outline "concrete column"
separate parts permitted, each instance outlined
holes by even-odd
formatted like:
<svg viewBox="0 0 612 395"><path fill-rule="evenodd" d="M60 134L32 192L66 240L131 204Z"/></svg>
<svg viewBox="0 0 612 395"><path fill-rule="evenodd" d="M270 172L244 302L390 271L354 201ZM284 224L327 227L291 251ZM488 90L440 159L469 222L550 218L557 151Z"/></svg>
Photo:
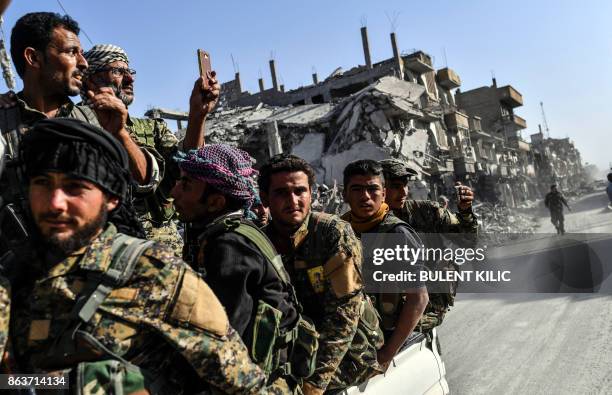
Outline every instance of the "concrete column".
<svg viewBox="0 0 612 395"><path fill-rule="evenodd" d="M313 83L316 85L318 84L318 77L317 73L313 73L312 76Z"/></svg>
<svg viewBox="0 0 612 395"><path fill-rule="evenodd" d="M281 84L280 87L280 91L284 93L285 92L285 88L284 84Z"/></svg>
<svg viewBox="0 0 612 395"><path fill-rule="evenodd" d="M279 90L277 80L276 72L275 67L275 63L274 59L271 59L269 62L271 75L273 88L276 92L277 91Z"/></svg>
<svg viewBox="0 0 612 395"><path fill-rule="evenodd" d="M184 129L182 127L182 122L179 118L179 120L177 120L177 124L178 130Z"/></svg>
<svg viewBox="0 0 612 395"><path fill-rule="evenodd" d="M282 144L276 120L271 122L267 123L266 122L265 127L267 134L268 145L270 157L279 154L283 153Z"/></svg>
<svg viewBox="0 0 612 395"><path fill-rule="evenodd" d="M242 89L241 85L240 74L241 73L237 72L235 74L235 81L238 88L239 93L242 93Z"/></svg>
<svg viewBox="0 0 612 395"><path fill-rule="evenodd" d="M367 68L368 69L372 69L371 55L370 54L369 44L367 30L367 26L366 28L365 26L361 28L361 32L362 42L365 60Z"/></svg>
<svg viewBox="0 0 612 395"><path fill-rule="evenodd" d="M391 42L393 53L395 64L397 69L399 73L399 77L400 79L404 79L403 66L403 61L401 58L400 53L398 48L396 36L394 32L393 31L390 35Z"/></svg>
<svg viewBox="0 0 612 395"><path fill-rule="evenodd" d="M264 82L263 78L259 78L258 80L260 92L263 92L264 90Z"/></svg>

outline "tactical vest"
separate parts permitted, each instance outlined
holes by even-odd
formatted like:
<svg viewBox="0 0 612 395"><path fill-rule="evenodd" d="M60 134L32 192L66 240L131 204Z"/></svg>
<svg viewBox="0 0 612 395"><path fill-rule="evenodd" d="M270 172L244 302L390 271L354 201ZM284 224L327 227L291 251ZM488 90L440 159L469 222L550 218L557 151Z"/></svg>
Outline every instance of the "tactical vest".
<svg viewBox="0 0 612 395"><path fill-rule="evenodd" d="M444 283L448 286L448 292L429 293L429 301L423 314L415 330L426 333L435 327L440 325L444 318L445 314L454 303L457 285L457 281ZM408 200L402 213L409 216L405 219L411 223L406 225L411 228L415 227L422 233L437 233L443 231L434 220L439 217L433 212L439 209L434 202L426 201ZM376 306L382 318L382 325L386 333L391 332L394 328L404 302L404 295L387 293L389 294L376 294ZM377 232L388 232L394 228L384 224ZM446 266L446 270L454 270L453 264ZM394 216L394 218L402 222L402 220ZM420 225L423 229L418 228Z"/></svg>
<svg viewBox="0 0 612 395"><path fill-rule="evenodd" d="M288 268L293 274L294 284L307 312L313 315L314 322L321 322L323 318L323 296L326 290L326 283L323 267L329 258L327 242L326 237L336 221L340 221L339 217L326 213L312 212L309 219L308 228L308 234L305 241L298 247L293 256L293 265ZM364 293L363 303L360 309L360 316L357 327L357 331L341 364L342 376L350 379L352 382L342 383L347 386L357 385L373 375L380 373L377 361L377 350L381 348L384 341L383 334L379 326L379 317L369 297Z"/></svg>
<svg viewBox="0 0 612 395"><path fill-rule="evenodd" d="M106 272L89 272L82 290L78 295L71 313L71 318L62 333L49 348L45 354L37 358L36 365L49 371L61 371L70 377L70 393L87 394L97 389L102 392L112 388L112 393L138 393L154 395L179 394L183 391L174 383L168 382L165 375L144 370L107 348L86 329L100 306L113 290L124 286L131 277L135 267L144 251L154 243L118 233L114 238L111 249L111 261Z"/></svg>
<svg viewBox="0 0 612 395"><path fill-rule="evenodd" d="M237 216L225 216L209 225L203 233L198 237L200 244L227 232L234 232L241 235L253 243L271 264L278 278L287 288L293 303L299 314L293 329L282 332L280 327L282 313L262 300L258 301L257 313L253 319L253 341L249 352L253 360L269 375L273 378L279 376L291 376L297 380L305 379L314 373L319 336L312 321L302 314L302 308L298 300L289 276L285 269L281 258L268 238L256 225ZM287 363L281 363L281 353L287 349Z"/></svg>
<svg viewBox="0 0 612 395"><path fill-rule="evenodd" d="M405 301L403 294L399 293L382 293L378 294L371 294L372 299L381 319L381 329L387 334L391 332L395 329L396 323L399 318L399 314ZM378 225L367 233L378 233L382 234L392 232L397 226L403 226L411 230L413 229L405 222L393 214L389 212Z"/></svg>
<svg viewBox="0 0 612 395"><path fill-rule="evenodd" d="M412 229L407 223L396 216L390 212L385 215L382 221L373 229L366 233L388 233L398 226L403 225L411 229Z"/></svg>

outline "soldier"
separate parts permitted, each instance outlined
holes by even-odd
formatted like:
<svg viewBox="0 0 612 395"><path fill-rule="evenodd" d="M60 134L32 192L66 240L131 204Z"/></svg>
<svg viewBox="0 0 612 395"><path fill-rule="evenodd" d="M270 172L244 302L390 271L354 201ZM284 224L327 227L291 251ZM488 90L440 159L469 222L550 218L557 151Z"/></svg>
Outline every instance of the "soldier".
<svg viewBox="0 0 612 395"><path fill-rule="evenodd" d="M369 377L381 371L376 359L376 352L382 345L382 334L379 329L378 320L370 300L364 295L361 273L361 247L349 224L334 215L311 212L312 187L315 183L313 170L307 162L297 156L280 154L274 157L261 168L258 183L263 204L270 208L271 221L264 229L281 255L306 316L312 318L320 335L319 345L314 374L304 382L303 389L305 394L321 394L327 391L333 393L364 381Z"/></svg>
<svg viewBox="0 0 612 395"><path fill-rule="evenodd" d="M387 159L380 162L383 167L385 178L385 189L386 195L385 200L396 215L411 226L416 232L424 234L443 233L477 233L478 227L477 217L472 212L473 193L470 187L457 183L456 187L460 198L458 205L459 211L455 214L435 201L407 199L409 195L408 182L410 177L419 173L402 161L395 159ZM456 292L456 284L447 281L449 288L446 292L430 293L428 304L418 326L419 330L426 333L435 327L441 324L446 313L453 304ZM446 269L455 270L450 263Z"/></svg>
<svg viewBox="0 0 612 395"><path fill-rule="evenodd" d="M262 349L273 350L274 340L271 335L266 338L256 338L256 334L287 334L295 325L298 317L297 308L291 296L290 284L283 283L281 275L285 273L281 263L276 269L273 262L276 252L267 237L252 222L242 219L255 200L255 185L252 177L258 172L251 167L252 159L247 152L223 144L211 144L185 154L181 152L176 158L182 175L172 191L176 207L182 221L191 223L193 231L186 242L185 260L206 279L228 313L230 323L237 331L250 350ZM262 320L268 310L281 312L270 330L262 330ZM253 355L255 362L264 362L267 355ZM269 347L252 347L268 341ZM266 255L267 249L272 252L271 258Z"/></svg>
<svg viewBox="0 0 612 395"><path fill-rule="evenodd" d="M96 125L101 121L103 127L111 134L120 140L128 136L124 123L125 105L110 92L99 92L91 98L96 107L96 112L87 107L75 106L69 98L78 94L82 84L82 77L88 65L82 54L81 44L78 37L79 29L77 22L69 17L47 12L28 13L18 20L13 28L11 36L11 51L16 70L23 81L23 90L17 94L9 93L0 98L3 108L0 112L0 129L9 145L8 158L11 163L0 179L0 193L2 197L1 229L15 229L9 234L0 234L0 255L9 251L27 261L30 250L28 232L31 224L27 223L26 182L23 178L18 155L22 137L34 123L42 119L51 118L71 117ZM119 211L126 210L127 205L122 205L121 209L114 212L112 222L122 227L121 219L114 218ZM140 235L142 230L132 229ZM135 156L143 154L136 151Z"/></svg>
<svg viewBox="0 0 612 395"><path fill-rule="evenodd" d="M70 17L48 12L38 12L24 15L16 22L11 35L11 53L17 73L23 79L23 90L15 95L11 91L2 98L3 107L10 108L16 106L19 127L28 127L37 121L45 118L70 117L101 126L125 145L129 155L132 174L137 181L141 182L145 179L146 160L144 155L138 148L134 149L133 143L126 128L127 109L108 87L93 94L90 99L95 112L87 107L74 105L69 96L78 95L83 83L83 77L88 67L78 36L80 30L77 22Z"/></svg>
<svg viewBox="0 0 612 395"><path fill-rule="evenodd" d="M612 208L612 173L608 173L607 176L608 184L606 188L606 192L609 200L609 207Z"/></svg>
<svg viewBox="0 0 612 395"><path fill-rule="evenodd" d="M393 214L385 201L385 184L382 167L374 160L358 160L347 165L343 172L344 184L343 195L345 202L350 205L350 210L341 217L350 223L355 233L359 236L363 233L396 233L402 235L406 245L416 248L421 248L421 243L413 229ZM397 353L415 328L428 302L428 294L424 285L419 281L415 281L412 285L412 290L401 295L397 293L376 294L376 304L382 320L381 326L385 335L385 345L378 352L378 362L383 365L388 364ZM418 271L420 265L414 265L412 269Z"/></svg>
<svg viewBox="0 0 612 395"><path fill-rule="evenodd" d="M179 257L182 253L183 242L174 222L175 210L169 194L176 180L178 172L172 158L177 152L178 140L162 119L137 118L127 114L126 125L132 140L147 154L146 173L147 184L137 186L134 191L136 199L134 204L149 239L157 240L170 245ZM94 46L83 54L90 67L85 71L81 95L84 105L91 105L90 95L109 88L118 97L127 109L134 99L134 84L136 71L130 68L127 53L120 47L108 44ZM201 77L195 82L190 99L189 121L182 150L198 149L203 143L204 129L206 116L216 105L220 89L213 71L208 80L210 88L205 88ZM130 145L125 145L129 152Z"/></svg>
<svg viewBox="0 0 612 395"><path fill-rule="evenodd" d="M119 142L105 131L77 120L56 119L40 121L24 138L23 153L30 187L29 196L31 213L36 225L39 249L37 259L29 263L26 275L12 280L12 299L10 323L11 354L20 372L74 371L71 389L92 393L120 392L162 394L197 393L209 386L228 393L287 393L288 388L281 379L266 389L266 376L249 358L245 346L229 323L222 306L206 283L166 247L161 244L120 234L106 219L109 211L116 209L126 197L129 179L127 154Z"/></svg>
<svg viewBox="0 0 612 395"><path fill-rule="evenodd" d="M551 220L552 224L556 227L557 233L563 235L565 232L564 225L564 221L563 204L567 207L569 211L572 211L564 197L557 189L556 183L550 186L550 192L545 196L544 203L546 207L550 209Z"/></svg>
<svg viewBox="0 0 612 395"><path fill-rule="evenodd" d="M263 205L259 196L259 193L255 197L255 201L251 209L251 211L255 214L256 218L254 218L254 223L261 228L267 225L270 219L269 216L269 208Z"/></svg>
<svg viewBox="0 0 612 395"><path fill-rule="evenodd" d="M410 177L416 175L417 171L410 167L405 163L396 159L387 159L380 162L384 170L386 182L386 201L395 214L420 233L452 233L465 232L476 233L478 228L477 218L472 211L473 193L470 187L456 183L459 199L458 204L459 212L453 213L447 209L441 208L439 203L427 200L414 200L408 198L409 194L408 182Z"/></svg>

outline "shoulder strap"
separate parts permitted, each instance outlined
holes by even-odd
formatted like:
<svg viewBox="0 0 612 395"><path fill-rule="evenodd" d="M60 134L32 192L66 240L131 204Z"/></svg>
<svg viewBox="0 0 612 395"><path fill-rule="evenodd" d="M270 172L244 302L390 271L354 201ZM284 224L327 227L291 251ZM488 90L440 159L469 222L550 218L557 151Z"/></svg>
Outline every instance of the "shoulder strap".
<svg viewBox="0 0 612 395"><path fill-rule="evenodd" d="M324 239L327 235L331 226L331 222L330 219L334 216L331 214L319 212L313 212L310 217L308 227L309 241L314 243L314 249L320 251L324 249Z"/></svg>
<svg viewBox="0 0 612 395"><path fill-rule="evenodd" d="M282 262L281 256L277 254L270 240L260 229L255 226L241 220L240 224L232 230L245 237L255 244L268 260L271 262L274 269L281 280L286 284L290 284L290 280Z"/></svg>
<svg viewBox="0 0 612 395"><path fill-rule="evenodd" d="M153 245L153 241L145 240L123 234L118 234L113 241L111 249L111 262L107 270L99 275L93 276L98 278L97 285L94 280L89 287L90 292L79 299L75 307L74 311L78 317L84 322L88 322L112 290L121 286L130 278L134 269L136 263L147 247Z"/></svg>
<svg viewBox="0 0 612 395"><path fill-rule="evenodd" d="M391 213L388 213L381 222L376 229L378 233L388 233L396 227L402 225L406 226L407 228L412 229L407 223Z"/></svg>
<svg viewBox="0 0 612 395"><path fill-rule="evenodd" d="M79 105L74 105L72 114L72 117L90 124L100 127L100 125L96 113L89 106Z"/></svg>

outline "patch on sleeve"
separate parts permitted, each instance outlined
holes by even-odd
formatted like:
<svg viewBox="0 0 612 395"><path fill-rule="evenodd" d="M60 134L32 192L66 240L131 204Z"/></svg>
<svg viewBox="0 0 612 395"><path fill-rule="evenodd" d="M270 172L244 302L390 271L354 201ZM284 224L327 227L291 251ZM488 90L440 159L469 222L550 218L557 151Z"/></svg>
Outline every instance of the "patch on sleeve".
<svg viewBox="0 0 612 395"><path fill-rule="evenodd" d="M170 317L178 322L182 325L190 325L217 335L222 336L228 335L229 323L225 310L213 292L205 282L196 274L189 269L185 273L178 296Z"/></svg>
<svg viewBox="0 0 612 395"><path fill-rule="evenodd" d="M315 293L321 293L325 291L325 280L324 269L321 265L316 267L312 268L307 271L308 277L311 284Z"/></svg>
<svg viewBox="0 0 612 395"><path fill-rule="evenodd" d="M326 278L328 278L330 282L335 295L339 298L352 293L362 288L362 280L361 276L357 270L352 257L350 258L343 253L339 253L328 260L324 267L324 273Z"/></svg>

